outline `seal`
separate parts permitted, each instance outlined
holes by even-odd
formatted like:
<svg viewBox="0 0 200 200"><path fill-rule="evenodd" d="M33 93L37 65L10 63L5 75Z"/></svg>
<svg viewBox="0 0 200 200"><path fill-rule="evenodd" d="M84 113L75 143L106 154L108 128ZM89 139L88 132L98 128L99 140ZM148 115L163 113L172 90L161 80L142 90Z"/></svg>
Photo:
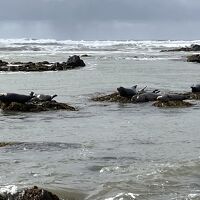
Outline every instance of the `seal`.
<svg viewBox="0 0 200 200"><path fill-rule="evenodd" d="M27 102L33 98L34 98L34 92L31 92L30 95L26 95L14 93L6 93L0 94L0 101L6 103L16 102L19 103L23 103L23 104Z"/></svg>
<svg viewBox="0 0 200 200"><path fill-rule="evenodd" d="M122 87L117 88L117 92L118 91L120 96L123 97L130 98L137 94L136 87L137 89L137 85L134 85L134 86L130 88L126 88Z"/></svg>
<svg viewBox="0 0 200 200"><path fill-rule="evenodd" d="M166 95L158 96L157 99L159 101L165 102L170 101L182 101L190 98L190 96L189 95L177 94L164 94Z"/></svg>
<svg viewBox="0 0 200 200"><path fill-rule="evenodd" d="M49 95L41 94L37 94L39 95L35 95L35 97L31 100L34 101L52 101L53 98L57 97L56 93L55 95Z"/></svg>
<svg viewBox="0 0 200 200"><path fill-rule="evenodd" d="M145 93L139 94L132 97L131 100L132 101L136 103L139 103L152 101L156 101L158 96L161 96L157 93L153 92L147 92Z"/></svg>
<svg viewBox="0 0 200 200"><path fill-rule="evenodd" d="M200 92L200 84L195 85L191 86L192 91L193 93Z"/></svg>

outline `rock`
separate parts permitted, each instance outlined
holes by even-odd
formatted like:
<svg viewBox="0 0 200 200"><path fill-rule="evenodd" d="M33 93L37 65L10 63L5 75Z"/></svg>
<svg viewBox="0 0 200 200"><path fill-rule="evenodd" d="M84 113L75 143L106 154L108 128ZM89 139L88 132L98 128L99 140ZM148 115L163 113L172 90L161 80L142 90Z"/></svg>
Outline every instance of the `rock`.
<svg viewBox="0 0 200 200"><path fill-rule="evenodd" d="M193 44L189 47L184 47L176 48L165 50L161 50L161 52L168 52L183 51L189 52L192 51L200 51L200 45L196 44Z"/></svg>
<svg viewBox="0 0 200 200"><path fill-rule="evenodd" d="M0 60L0 66L5 66L9 63L8 62Z"/></svg>
<svg viewBox="0 0 200 200"><path fill-rule="evenodd" d="M157 101L153 103L153 106L157 107L166 108L180 108L189 107L193 105L193 104L190 103L185 101L169 101L165 102L159 101Z"/></svg>
<svg viewBox="0 0 200 200"><path fill-rule="evenodd" d="M27 188L20 191L14 194L7 193L0 195L0 200L60 200L59 197L52 193L44 189L40 188L39 188L36 186L35 186L31 188Z"/></svg>
<svg viewBox="0 0 200 200"><path fill-rule="evenodd" d="M50 192L46 190L38 188L37 186L32 187L34 188L29 188L24 190L20 193L19 194L16 198L16 200L59 200L59 198L54 194L53 194Z"/></svg>
<svg viewBox="0 0 200 200"><path fill-rule="evenodd" d="M85 64L83 60L82 59L81 60L79 56L75 55L74 55L70 57L69 57L66 64L67 64L67 66L77 67L81 67L85 66Z"/></svg>
<svg viewBox="0 0 200 200"><path fill-rule="evenodd" d="M191 51L200 51L200 45L196 44L192 44L191 47Z"/></svg>
<svg viewBox="0 0 200 200"><path fill-rule="evenodd" d="M190 62L195 62L200 63L200 54L193 54L195 55L191 55L187 57L187 61Z"/></svg>
<svg viewBox="0 0 200 200"><path fill-rule="evenodd" d="M15 143L13 142L0 142L0 147L5 147L6 146L13 145Z"/></svg>
<svg viewBox="0 0 200 200"><path fill-rule="evenodd" d="M14 102L8 103L4 103L0 102L0 108L4 111L24 112L39 112L46 111L61 110L76 111L77 109L65 103L61 103L54 101L46 101L44 102L28 102L23 104L21 103Z"/></svg>
<svg viewBox="0 0 200 200"><path fill-rule="evenodd" d="M91 56L87 54L83 54L83 55L80 56L82 57L91 57Z"/></svg>
<svg viewBox="0 0 200 200"><path fill-rule="evenodd" d="M118 92L114 92L114 93L106 95L103 95L92 98L93 101L106 102L111 102L126 103L132 103L131 98L121 97Z"/></svg>
<svg viewBox="0 0 200 200"><path fill-rule="evenodd" d="M190 99L195 100L200 100L200 92L194 92L196 93L190 92L192 93L187 93L190 95Z"/></svg>
<svg viewBox="0 0 200 200"><path fill-rule="evenodd" d="M47 61L39 62L33 63L35 62L23 62L25 63L19 62L14 62L8 63L1 60L0 61L0 71L12 71L34 72L53 71L68 70L76 68L76 67L85 66L85 63L77 56L78 57L73 57L71 64L70 66L67 62L60 62L50 63ZM70 58L72 58L71 56Z"/></svg>

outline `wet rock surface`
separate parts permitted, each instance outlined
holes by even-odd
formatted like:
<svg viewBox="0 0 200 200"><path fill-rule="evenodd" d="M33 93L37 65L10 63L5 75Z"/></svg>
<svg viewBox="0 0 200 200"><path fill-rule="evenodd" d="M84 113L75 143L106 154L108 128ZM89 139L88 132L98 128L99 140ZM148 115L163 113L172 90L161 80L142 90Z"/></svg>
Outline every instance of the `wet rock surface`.
<svg viewBox="0 0 200 200"><path fill-rule="evenodd" d="M9 146L14 144L14 142L0 142L0 147L2 147Z"/></svg>
<svg viewBox="0 0 200 200"><path fill-rule="evenodd" d="M106 102L111 102L126 103L133 103L131 100L131 98L121 97L118 92L116 92L106 95L102 95L95 97L92 98L93 101Z"/></svg>
<svg viewBox="0 0 200 200"><path fill-rule="evenodd" d="M157 101L153 103L153 106L163 108L178 108L189 107L193 105L194 104L189 103L191 102L181 101L167 101L165 102L161 101Z"/></svg>
<svg viewBox="0 0 200 200"><path fill-rule="evenodd" d="M123 103L143 103L152 101L153 103L154 101L153 106L167 108L180 108L193 106L193 104L187 101L180 100L176 100L158 101L156 97L157 95L158 94L151 93L151 95L154 94L155 98L151 98L147 100L146 99L145 97L144 101L141 101L140 98L138 102L137 98L138 100L137 96L142 97L149 94L148 92L146 93L141 94L133 96L132 98L121 97L118 92L116 92L106 95L100 95L91 99L93 101L104 102ZM184 93L178 94L177 92L177 95L180 95L187 96L189 100L200 100L200 92L198 93L186 92L188 93Z"/></svg>
<svg viewBox="0 0 200 200"><path fill-rule="evenodd" d="M31 102L23 103L25 104L15 102L7 103L0 102L0 109L2 109L3 111L7 111L24 112L37 112L48 111L63 110L74 111L78 110L76 108L69 105L65 103L61 103L54 101L45 101L41 102Z"/></svg>
<svg viewBox="0 0 200 200"><path fill-rule="evenodd" d="M195 100L200 100L200 92L197 92L193 93L195 92L191 92L189 93L185 93L190 96L190 99Z"/></svg>
<svg viewBox="0 0 200 200"><path fill-rule="evenodd" d="M14 194L8 194L8 193L0 195L0 200L59 200L59 197L52 193L44 189L40 188L39 188L36 186L35 186L31 188L27 188L21 191Z"/></svg>
<svg viewBox="0 0 200 200"><path fill-rule="evenodd" d="M187 56L187 61L189 62L193 62L200 63L200 54L195 54L193 55Z"/></svg>
<svg viewBox="0 0 200 200"><path fill-rule="evenodd" d="M80 57L76 55L69 57L66 64L68 65L66 66L78 67L79 66L83 66L81 67L85 66L85 64L81 58L80 60Z"/></svg>
<svg viewBox="0 0 200 200"><path fill-rule="evenodd" d="M189 47L184 47L169 49L163 50L160 52L176 52L183 51L187 52L196 51L200 51L200 45L196 44L193 44Z"/></svg>
<svg viewBox="0 0 200 200"><path fill-rule="evenodd" d="M18 71L29 72L33 72L52 71L58 71L74 69L80 67L84 67L85 65L84 61L78 56L75 55L70 57L69 58L66 62L59 62L51 63L47 61L39 62L33 63L35 62L12 62L10 63L0 60L0 71L8 71L14 72Z"/></svg>

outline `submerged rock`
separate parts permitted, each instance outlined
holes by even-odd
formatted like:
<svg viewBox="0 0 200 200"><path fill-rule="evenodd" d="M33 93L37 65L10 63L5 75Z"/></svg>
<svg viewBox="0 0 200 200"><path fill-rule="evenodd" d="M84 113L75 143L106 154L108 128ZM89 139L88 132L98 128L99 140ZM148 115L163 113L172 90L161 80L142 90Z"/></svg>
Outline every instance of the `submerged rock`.
<svg viewBox="0 0 200 200"><path fill-rule="evenodd" d="M195 62L200 63L200 54L193 54L195 55L191 55L187 57L187 61L190 62Z"/></svg>
<svg viewBox="0 0 200 200"><path fill-rule="evenodd" d="M61 103L54 101L46 101L42 102L31 102L23 103L25 104L15 102L7 103L0 102L0 107L3 111L7 111L24 112L40 112L45 111L62 110L74 111L78 110L74 107L70 106L69 105L65 103Z"/></svg>
<svg viewBox="0 0 200 200"><path fill-rule="evenodd" d="M178 108L189 107L193 105L194 104L189 103L191 102L181 101L164 101L166 102L161 101L157 101L153 103L153 106L157 107L166 108Z"/></svg>
<svg viewBox="0 0 200 200"><path fill-rule="evenodd" d="M9 146L14 144L14 142L0 142L0 147L2 147Z"/></svg>

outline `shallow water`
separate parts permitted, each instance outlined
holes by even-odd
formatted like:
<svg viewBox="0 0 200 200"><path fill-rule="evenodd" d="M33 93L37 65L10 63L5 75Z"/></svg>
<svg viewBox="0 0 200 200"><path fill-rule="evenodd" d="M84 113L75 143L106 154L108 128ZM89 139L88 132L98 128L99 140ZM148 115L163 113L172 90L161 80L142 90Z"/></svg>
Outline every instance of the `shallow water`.
<svg viewBox="0 0 200 200"><path fill-rule="evenodd" d="M176 52L160 53L161 49L193 43L188 41L138 42L103 42L43 41L24 40L10 43L3 40L0 45L4 47L21 47L25 46L44 48L38 51L16 50L0 51L0 58L9 61L64 61L72 54L87 54L92 56L83 58L87 66L76 70L55 72L13 73L0 73L1 92L17 92L26 94L31 91L48 94L57 94L56 100L69 103L79 108L77 112L62 111L35 113L0 113L0 141L7 141L16 142L16 145L0 148L0 186L15 185L19 187L38 185L54 191L65 199L112 200L146 199L150 200L189 199L200 199L200 141L199 128L200 102L196 101L194 107L178 109L160 109L153 107L151 103L140 104L136 105L132 104L104 103L93 102L89 99L96 94L114 92L118 86L131 86L137 83L140 89L146 86L163 91L189 91L192 84L200 81L199 75L200 65L185 62L185 53Z"/></svg>

